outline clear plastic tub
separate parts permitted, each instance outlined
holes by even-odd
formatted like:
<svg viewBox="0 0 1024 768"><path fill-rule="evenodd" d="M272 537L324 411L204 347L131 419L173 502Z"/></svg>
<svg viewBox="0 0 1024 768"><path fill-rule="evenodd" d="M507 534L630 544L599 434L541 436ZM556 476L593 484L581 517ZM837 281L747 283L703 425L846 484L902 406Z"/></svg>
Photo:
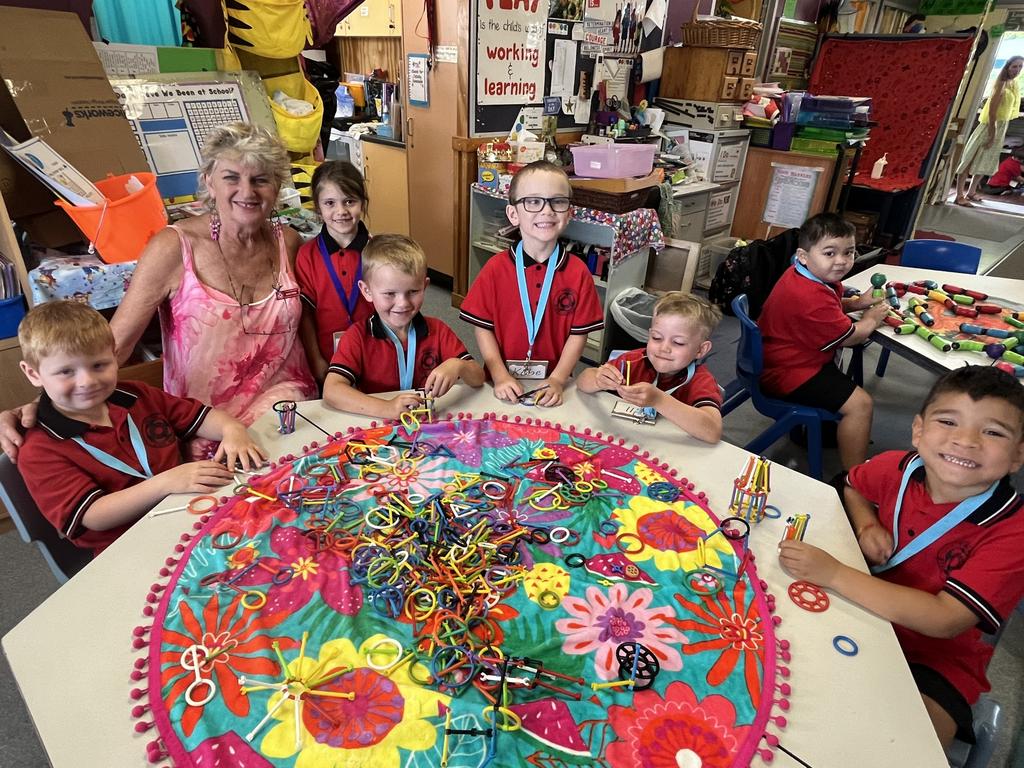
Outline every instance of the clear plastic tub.
<svg viewBox="0 0 1024 768"><path fill-rule="evenodd" d="M628 144L607 143L603 144L575 146L571 147L574 163L575 176L605 178L626 178L647 175L651 173L657 146L653 144Z"/></svg>

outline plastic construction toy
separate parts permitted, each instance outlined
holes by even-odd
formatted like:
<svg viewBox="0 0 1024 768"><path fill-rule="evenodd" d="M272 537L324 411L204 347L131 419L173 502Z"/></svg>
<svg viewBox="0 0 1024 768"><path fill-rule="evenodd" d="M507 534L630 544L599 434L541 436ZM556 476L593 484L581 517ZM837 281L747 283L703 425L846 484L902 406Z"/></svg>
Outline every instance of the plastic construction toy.
<svg viewBox="0 0 1024 768"><path fill-rule="evenodd" d="M770 491L770 462L763 456L749 458L742 474L736 478L729 508L730 515L740 518L748 523L758 523L764 518L768 495Z"/></svg>

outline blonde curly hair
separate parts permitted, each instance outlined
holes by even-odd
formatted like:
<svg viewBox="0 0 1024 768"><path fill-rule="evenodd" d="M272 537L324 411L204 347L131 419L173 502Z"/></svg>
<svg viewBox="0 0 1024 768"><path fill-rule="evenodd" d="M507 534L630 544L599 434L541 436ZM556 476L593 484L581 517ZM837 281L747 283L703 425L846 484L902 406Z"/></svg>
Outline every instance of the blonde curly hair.
<svg viewBox="0 0 1024 768"><path fill-rule="evenodd" d="M218 126L209 134L203 146L198 185L196 196L206 209L212 211L214 206L205 179L213 173L216 163L221 160L231 160L250 167L264 170L273 175L278 190L291 178L290 165L288 153L277 137L267 129L250 123L235 122Z"/></svg>

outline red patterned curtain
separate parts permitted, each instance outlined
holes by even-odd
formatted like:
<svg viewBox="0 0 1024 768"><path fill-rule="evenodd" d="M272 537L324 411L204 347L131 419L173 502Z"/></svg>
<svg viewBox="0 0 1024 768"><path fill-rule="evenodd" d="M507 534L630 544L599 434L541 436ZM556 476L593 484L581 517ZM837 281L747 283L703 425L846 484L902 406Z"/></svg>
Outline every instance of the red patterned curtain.
<svg viewBox="0 0 1024 768"><path fill-rule="evenodd" d="M808 91L816 95L867 96L872 98L872 119L876 122L858 165L857 184L890 191L913 188L924 182L920 177L922 166L943 123L949 106L956 94L969 59L972 38L922 35L918 39L894 38L846 39L840 37L826 38L816 59ZM884 152L888 163L883 179L875 180L869 178L872 165Z"/></svg>

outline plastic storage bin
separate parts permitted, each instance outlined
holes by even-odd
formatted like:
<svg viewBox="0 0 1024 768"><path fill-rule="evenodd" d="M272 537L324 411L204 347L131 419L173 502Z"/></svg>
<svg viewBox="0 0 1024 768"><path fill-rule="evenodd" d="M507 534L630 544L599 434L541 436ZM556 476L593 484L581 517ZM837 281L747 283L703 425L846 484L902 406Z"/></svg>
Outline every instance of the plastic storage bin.
<svg viewBox="0 0 1024 768"><path fill-rule="evenodd" d="M6 339L17 335L18 327L25 314L25 306L22 295L0 300L0 339Z"/></svg>
<svg viewBox="0 0 1024 768"><path fill-rule="evenodd" d="M738 239L728 234L721 234L704 241L701 248L700 257L696 272L695 281L698 286L706 288L714 277L719 267L734 247Z"/></svg>
<svg viewBox="0 0 1024 768"><path fill-rule="evenodd" d="M92 242L103 261L109 264L136 260L151 237L166 226L167 220L166 212L155 182L155 175L148 173L140 172L109 177L94 184L107 200L107 204L94 206L73 206L61 200L55 201L70 217L86 237ZM143 184L143 188L131 193L126 192L125 185L133 175Z"/></svg>
<svg viewBox="0 0 1024 768"><path fill-rule="evenodd" d="M573 146L571 150L573 157L575 175L583 177L612 178L626 178L647 175L651 173L657 146L653 144L625 144L605 143L607 144Z"/></svg>

